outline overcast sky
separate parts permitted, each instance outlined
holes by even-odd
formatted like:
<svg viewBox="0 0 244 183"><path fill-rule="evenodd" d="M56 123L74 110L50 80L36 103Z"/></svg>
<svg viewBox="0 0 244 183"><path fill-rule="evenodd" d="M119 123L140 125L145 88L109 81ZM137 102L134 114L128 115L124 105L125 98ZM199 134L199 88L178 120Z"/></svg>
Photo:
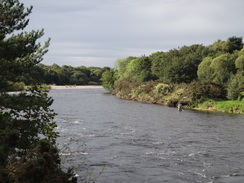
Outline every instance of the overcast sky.
<svg viewBox="0 0 244 183"><path fill-rule="evenodd" d="M33 13L29 16L30 20L27 30L38 29L44 28L45 32L44 40L51 36L51 45L48 52L44 58L43 64L50 65L54 63L60 65L82 66L113 67L115 61L119 58L125 58L129 56L136 56L149 55L157 51L165 51L185 45L200 44L207 45L211 44L219 39L224 40L232 36L244 37L244 0L19 0L27 6L34 5Z"/></svg>

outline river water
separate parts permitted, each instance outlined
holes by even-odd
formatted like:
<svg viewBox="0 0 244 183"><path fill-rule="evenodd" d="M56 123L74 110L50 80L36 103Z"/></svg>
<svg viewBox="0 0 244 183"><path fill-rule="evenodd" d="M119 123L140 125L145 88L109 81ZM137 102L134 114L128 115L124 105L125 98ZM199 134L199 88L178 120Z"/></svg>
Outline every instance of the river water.
<svg viewBox="0 0 244 183"><path fill-rule="evenodd" d="M180 113L177 109L158 105L140 103L136 102L119 99L102 89L79 89L51 90L50 93L54 100L52 107L58 114L56 118L60 134L59 143L67 148L61 150L62 157L66 160L66 165L75 167L75 171L79 176L80 183L87 167L87 172L93 172L93 176L98 176L96 182L101 183L191 183L199 182L212 183L244 183L244 115L232 115L221 113L211 113L188 110L184 110ZM98 174L103 171L101 175Z"/></svg>

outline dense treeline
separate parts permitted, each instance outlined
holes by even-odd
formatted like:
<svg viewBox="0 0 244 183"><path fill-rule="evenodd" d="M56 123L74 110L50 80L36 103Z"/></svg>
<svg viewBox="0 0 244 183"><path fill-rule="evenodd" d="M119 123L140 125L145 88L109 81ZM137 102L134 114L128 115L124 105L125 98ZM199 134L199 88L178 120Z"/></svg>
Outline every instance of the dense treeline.
<svg viewBox="0 0 244 183"><path fill-rule="evenodd" d="M54 64L50 66L39 64L40 65L36 66L35 71L38 77L42 79L45 84L67 85L96 85L101 84L101 77L104 71L109 70L111 69L108 67L101 68L99 67L84 67L86 66L74 67L65 65L61 67L56 64Z"/></svg>
<svg viewBox="0 0 244 183"><path fill-rule="evenodd" d="M5 85L5 91L20 91L25 90L26 86L31 85L33 80L38 80L41 84L48 85L101 85L102 83L101 79L102 75L105 71L108 71L112 68L106 67L102 68L98 67L88 67L82 66L78 67L74 67L66 65L60 66L56 64L54 64L50 66L41 64L37 64L27 73L29 77L27 80L27 78L23 78L22 77L21 82L18 80L12 81L8 80L4 80L0 81L0 85L1 83Z"/></svg>
<svg viewBox="0 0 244 183"><path fill-rule="evenodd" d="M173 83L190 83L194 82L203 83L211 83L217 85L225 90L226 92L222 98L227 98L231 100L234 100L243 98L244 93L244 51L242 37L230 37L225 41L219 40L210 45L206 46L199 44L188 46L184 46L180 48L170 50L166 52L161 51L154 53L149 56L135 57L130 57L123 59L118 59L113 70L104 72L102 79L104 87L110 90L114 90L114 83L122 82L124 80L132 80L136 82L140 82L155 81L168 84Z"/></svg>
<svg viewBox="0 0 244 183"><path fill-rule="evenodd" d="M41 79L44 84L66 85L99 85L101 84L101 80L100 80L103 73L105 71L111 69L108 67L101 68L99 67L84 67L86 66L74 67L65 65L61 66L54 64L50 66L45 65L41 64L39 64L34 68L33 73L37 78Z"/></svg>

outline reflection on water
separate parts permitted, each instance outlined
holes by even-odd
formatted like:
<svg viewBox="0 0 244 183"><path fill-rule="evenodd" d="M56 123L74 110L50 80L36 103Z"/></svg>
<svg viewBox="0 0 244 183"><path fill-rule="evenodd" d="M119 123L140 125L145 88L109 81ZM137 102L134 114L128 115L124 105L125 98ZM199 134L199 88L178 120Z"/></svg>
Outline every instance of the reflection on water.
<svg viewBox="0 0 244 183"><path fill-rule="evenodd" d="M53 107L58 114L57 120L61 137L59 139L60 143L68 142L71 137L78 141L78 144L85 144L85 146L78 147L73 144L69 146L72 152L72 157L68 154L64 154L72 165L79 167L80 163L85 161L85 164L92 168L95 173L100 171L105 164L106 170L98 177L97 182L102 183L126 182L151 183L168 182L172 183L181 182L214 182L218 183L231 182L244 182L244 115L230 115L218 113L210 113L187 110L180 112L175 108L171 108L157 105L146 104L123 100L107 94L104 89L91 89L71 90L51 90L50 94L55 100ZM82 175L78 168L77 174Z"/></svg>

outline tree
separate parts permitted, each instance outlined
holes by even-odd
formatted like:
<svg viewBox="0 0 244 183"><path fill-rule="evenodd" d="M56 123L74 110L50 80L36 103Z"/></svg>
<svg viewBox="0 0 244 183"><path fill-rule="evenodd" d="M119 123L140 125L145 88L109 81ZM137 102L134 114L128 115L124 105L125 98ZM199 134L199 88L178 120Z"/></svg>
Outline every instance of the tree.
<svg viewBox="0 0 244 183"><path fill-rule="evenodd" d="M214 83L222 85L226 84L231 75L235 73L235 65L234 61L235 59L230 54L226 53L219 56L212 60L210 67L211 67L213 71L212 80Z"/></svg>
<svg viewBox="0 0 244 183"><path fill-rule="evenodd" d="M208 46L203 49L202 53L205 58L207 56L212 57L217 57L222 54L229 53L231 54L242 49L243 47L242 37L238 37L232 36L234 37L229 37L226 41L218 40L211 45Z"/></svg>
<svg viewBox="0 0 244 183"><path fill-rule="evenodd" d="M149 56L149 60L150 59L152 64L151 68L152 74L156 79L159 79L160 77L160 72L162 68L163 62L164 56L165 58L166 53L162 52L156 52Z"/></svg>
<svg viewBox="0 0 244 183"><path fill-rule="evenodd" d="M228 40L226 42L228 48L228 52L231 53L232 53L237 50L238 51L242 49L243 47L242 37L236 37L235 36L228 38Z"/></svg>
<svg viewBox="0 0 244 183"><path fill-rule="evenodd" d="M207 56L212 57L216 57L227 52L228 50L228 46L226 42L227 41L218 40L217 41L213 43L214 44L208 46L207 49L208 53ZM204 51L206 51L205 49Z"/></svg>
<svg viewBox="0 0 244 183"><path fill-rule="evenodd" d="M243 96L242 95L241 93L244 92L244 75L240 74L242 73L238 73L235 75L231 75L231 76L228 82L227 89L227 98L231 100L237 100L239 98L241 100Z"/></svg>
<svg viewBox="0 0 244 183"><path fill-rule="evenodd" d="M90 67L88 68L90 71L90 76L89 80L90 78L89 84L101 84L100 80L102 76L103 71L104 72L102 68L96 67Z"/></svg>
<svg viewBox="0 0 244 183"><path fill-rule="evenodd" d="M211 67L210 67L212 60L212 58L210 57L205 57L201 63L199 64L197 73L198 75L198 79L201 81L206 82L210 82L212 81L212 77L213 71Z"/></svg>
<svg viewBox="0 0 244 183"><path fill-rule="evenodd" d="M197 79L197 74L198 66L202 60L202 51L205 47L201 45L193 45L191 46L184 46L178 50L172 50L168 52L162 61L164 62L162 70L160 74L161 75L160 77L163 82L185 83L189 83Z"/></svg>
<svg viewBox="0 0 244 183"><path fill-rule="evenodd" d="M89 83L87 82L88 80L87 76L82 72L80 71L74 71L72 75L71 75L69 80L69 84L74 85L83 85Z"/></svg>
<svg viewBox="0 0 244 183"><path fill-rule="evenodd" d="M32 77L32 71L35 65L41 62L44 54L48 51L49 39L43 46L36 41L44 34L44 30L38 31L22 32L27 25L29 21L26 17L32 12L32 7L26 8L17 0L0 0L0 91L0 182L77 182L71 171L65 172L61 171L58 151L56 144L56 140L58 133L54 131L56 124L53 120L55 115L54 111L49 108L53 101L48 95L47 91L37 85L41 82ZM15 82L27 82L33 84L27 92L22 92L18 94L11 94L6 92L7 86Z"/></svg>
<svg viewBox="0 0 244 183"><path fill-rule="evenodd" d="M236 56L234 54L224 53L226 54L221 54L221 55L213 59L210 57L205 57L201 63L199 64L197 74L198 74L198 78L200 81L207 82L212 82L221 85L226 85L231 75L236 73L235 63L234 61Z"/></svg>
<svg viewBox="0 0 244 183"><path fill-rule="evenodd" d="M151 62L149 58L145 56L144 56L137 58L130 61L130 63L126 66L126 70L124 74L124 78L129 78L134 79L134 80L143 82L148 81L152 79L151 66Z"/></svg>
<svg viewBox="0 0 244 183"><path fill-rule="evenodd" d="M237 70L242 73L244 74L244 47L243 49L239 51L238 56L238 57L235 61L235 65Z"/></svg>
<svg viewBox="0 0 244 183"><path fill-rule="evenodd" d="M0 78L2 87L8 85L8 81L18 82L17 81L23 80L22 74L23 76L25 73L25 81L31 81L32 79L29 75L29 69L38 63L42 61L42 56L47 52L47 48L49 44L49 39L42 48L40 44L36 44L36 40L43 36L44 32L43 30L39 31L23 32L16 35L10 35L15 31L19 31L25 28L29 21L26 17L31 13L32 7L25 9L23 4L21 4L16 0L11 0L9 1L5 0L1 0L0 11L1 11L0 18L0 57L1 61L0 70Z"/></svg>
<svg viewBox="0 0 244 183"><path fill-rule="evenodd" d="M112 70L107 70L104 72L103 73L101 78L103 87L108 90L111 91L114 89L114 84L115 80L114 73Z"/></svg>
<svg viewBox="0 0 244 183"><path fill-rule="evenodd" d="M135 59L137 57L128 57L124 59L118 59L116 60L114 68L115 68L116 74L118 79L122 79L125 78L125 74L127 69L127 65L129 64L131 60Z"/></svg>

